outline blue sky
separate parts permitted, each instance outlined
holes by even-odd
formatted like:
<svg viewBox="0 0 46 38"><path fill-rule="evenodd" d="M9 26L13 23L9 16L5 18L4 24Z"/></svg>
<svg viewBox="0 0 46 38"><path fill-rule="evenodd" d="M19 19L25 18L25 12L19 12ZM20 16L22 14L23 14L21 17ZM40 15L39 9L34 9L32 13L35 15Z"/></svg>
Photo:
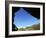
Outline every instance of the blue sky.
<svg viewBox="0 0 46 38"><path fill-rule="evenodd" d="M32 25L40 23L40 20L39 20L31 15L27 13L29 12L25 11L23 8L19 8L21 9L19 10L15 13L16 16L14 18L14 24L19 28L28 26L32 26ZM32 12L31 11L31 13L32 13Z"/></svg>

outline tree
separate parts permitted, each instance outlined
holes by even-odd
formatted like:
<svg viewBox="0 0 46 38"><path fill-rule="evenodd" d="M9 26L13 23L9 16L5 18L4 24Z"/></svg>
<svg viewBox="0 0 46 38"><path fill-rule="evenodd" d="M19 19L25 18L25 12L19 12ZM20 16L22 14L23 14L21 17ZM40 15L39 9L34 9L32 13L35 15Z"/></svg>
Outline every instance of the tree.
<svg viewBox="0 0 46 38"><path fill-rule="evenodd" d="M16 27L17 26L13 24L12 29L12 31L17 31L19 29Z"/></svg>

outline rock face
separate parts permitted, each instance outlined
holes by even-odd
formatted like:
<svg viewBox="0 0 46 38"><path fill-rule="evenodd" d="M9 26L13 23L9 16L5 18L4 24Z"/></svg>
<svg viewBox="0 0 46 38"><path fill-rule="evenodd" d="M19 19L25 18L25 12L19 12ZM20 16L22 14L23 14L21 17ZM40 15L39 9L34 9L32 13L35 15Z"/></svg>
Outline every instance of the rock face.
<svg viewBox="0 0 46 38"><path fill-rule="evenodd" d="M13 25L14 19L14 15L15 17L14 13L18 10L14 11L14 8L12 8L12 31L17 31L18 29L14 23Z"/></svg>
<svg viewBox="0 0 46 38"><path fill-rule="evenodd" d="M40 19L40 8L32 8L20 7L13 7L12 11L13 9L13 13L17 12L20 8L22 8L28 12L30 14L38 19ZM33 13L30 13L31 12Z"/></svg>

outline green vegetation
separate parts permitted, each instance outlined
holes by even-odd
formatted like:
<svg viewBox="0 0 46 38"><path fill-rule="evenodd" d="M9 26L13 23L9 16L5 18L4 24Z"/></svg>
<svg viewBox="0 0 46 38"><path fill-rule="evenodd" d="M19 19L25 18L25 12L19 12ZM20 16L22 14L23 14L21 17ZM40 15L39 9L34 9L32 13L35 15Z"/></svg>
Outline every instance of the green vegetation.
<svg viewBox="0 0 46 38"><path fill-rule="evenodd" d="M18 31L25 31L25 28L18 28Z"/></svg>
<svg viewBox="0 0 46 38"><path fill-rule="evenodd" d="M22 31L31 30L40 30L40 22L39 24L31 25L33 26L28 26L24 28L18 28L18 31Z"/></svg>
<svg viewBox="0 0 46 38"><path fill-rule="evenodd" d="M40 24L36 24L28 27L25 28L28 30L40 30Z"/></svg>

